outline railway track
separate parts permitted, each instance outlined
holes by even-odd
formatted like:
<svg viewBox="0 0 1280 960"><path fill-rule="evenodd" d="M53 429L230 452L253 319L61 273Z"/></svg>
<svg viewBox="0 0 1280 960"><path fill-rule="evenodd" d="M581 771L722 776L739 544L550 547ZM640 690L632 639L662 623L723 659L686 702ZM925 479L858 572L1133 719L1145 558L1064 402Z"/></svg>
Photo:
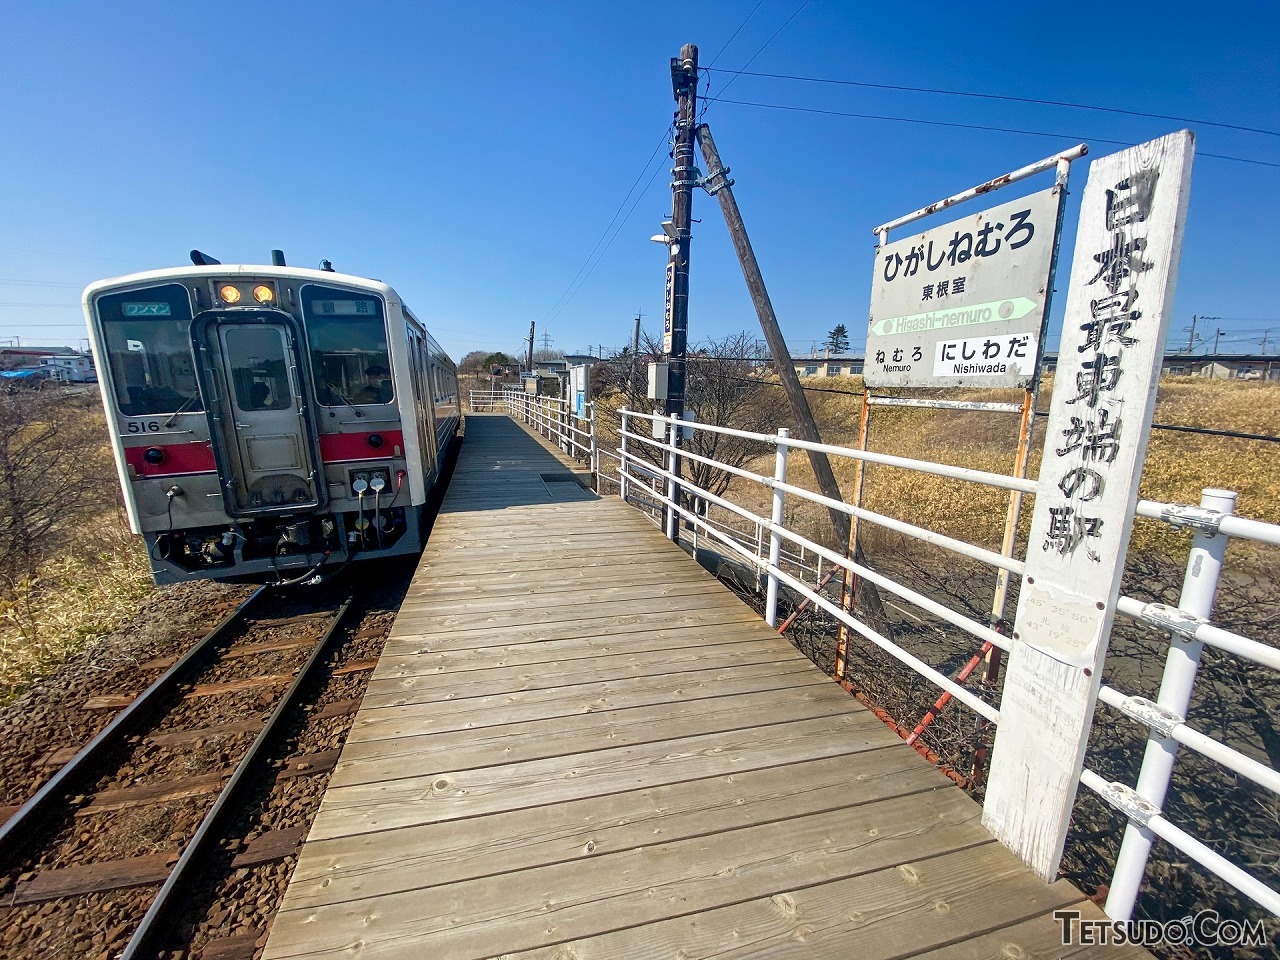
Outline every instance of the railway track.
<svg viewBox="0 0 1280 960"><path fill-rule="evenodd" d="M248 958L256 954L292 868L294 856L316 809L398 604L384 572L379 590L358 590L356 599L308 602L259 590L183 655L84 746L0 827L0 955L14 956ZM394 576L407 584L410 571L402 565Z"/></svg>

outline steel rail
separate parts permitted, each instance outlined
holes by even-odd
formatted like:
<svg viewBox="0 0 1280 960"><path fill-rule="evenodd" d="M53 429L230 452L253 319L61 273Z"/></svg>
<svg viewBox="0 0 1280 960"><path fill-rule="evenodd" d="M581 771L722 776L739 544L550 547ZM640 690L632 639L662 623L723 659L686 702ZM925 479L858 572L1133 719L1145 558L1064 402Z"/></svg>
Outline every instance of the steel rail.
<svg viewBox="0 0 1280 960"><path fill-rule="evenodd" d="M130 704L122 710L68 762L62 767L0 827L0 862L11 860L19 844L29 839L34 828L48 819L88 769L110 750L116 747L130 734L141 717L185 678L188 671L211 653L228 633L245 615L248 609L265 591L267 587L260 587L160 676Z"/></svg>
<svg viewBox="0 0 1280 960"><path fill-rule="evenodd" d="M311 679L354 601L352 596L344 602L302 666L210 809L206 814L120 956L118 960L138 960L142 957L158 955L160 942L157 938L173 929L169 921L174 910L179 906L178 898L194 868L211 843L217 840L225 817L238 811L242 793L250 775L278 732L282 720L296 703L305 684Z"/></svg>

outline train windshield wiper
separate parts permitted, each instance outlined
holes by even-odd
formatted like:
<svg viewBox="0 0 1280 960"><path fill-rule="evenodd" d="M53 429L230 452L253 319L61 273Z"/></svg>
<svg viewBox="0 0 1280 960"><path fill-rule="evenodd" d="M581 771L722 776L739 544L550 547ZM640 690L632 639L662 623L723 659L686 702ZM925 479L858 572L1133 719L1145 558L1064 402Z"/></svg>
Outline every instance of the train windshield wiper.
<svg viewBox="0 0 1280 960"><path fill-rule="evenodd" d="M356 417L363 417L364 413L355 406L353 402L339 391L331 389L332 394L339 399L355 413Z"/></svg>
<svg viewBox="0 0 1280 960"><path fill-rule="evenodd" d="M186 411L199 399L200 395L198 387L193 393L189 395L173 413L169 417L164 424L165 429L171 428L174 424L178 415Z"/></svg>

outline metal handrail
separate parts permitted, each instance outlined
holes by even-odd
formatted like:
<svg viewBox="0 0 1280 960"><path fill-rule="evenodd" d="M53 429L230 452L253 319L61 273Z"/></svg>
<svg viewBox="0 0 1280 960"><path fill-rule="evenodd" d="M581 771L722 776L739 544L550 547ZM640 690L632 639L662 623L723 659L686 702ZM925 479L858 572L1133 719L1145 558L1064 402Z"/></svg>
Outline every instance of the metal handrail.
<svg viewBox="0 0 1280 960"><path fill-rule="evenodd" d="M774 496L796 496L1019 574L1025 569L1021 562L884 515L828 498L785 481L785 468L772 477L708 458L674 443L674 430L702 430L751 440L775 449L781 459L792 449L809 450L1028 493L1035 493L1035 482L790 438L784 433L766 435L623 409L622 448L612 452L619 459L619 483L624 491L632 469L666 483L666 491L652 492L669 516L680 516L749 561L769 578L771 607L778 583L787 585L990 720L998 720L999 711L899 648L785 570L775 546L768 561L711 521L680 505L677 488L742 518L768 534L773 545L785 540L873 583L972 634L1008 650L1008 639L786 528L784 524L759 515L695 485L670 470L672 457L702 463L773 491ZM1160 704L1128 696L1107 685L1099 698L1150 727L1151 742L1137 789L1106 783L1086 769L1080 780L1130 818L1107 904L1108 915L1127 920L1132 911L1154 836L1165 838L1187 856L1272 910L1280 903L1280 895L1168 821L1159 812L1172 770L1172 756L1179 746L1189 747L1273 792L1280 793L1280 772L1190 727L1184 720L1201 644L1280 670L1280 649L1221 628L1210 621L1207 601L1201 607L1184 599L1177 608L1120 597L1119 612L1172 634L1175 650L1185 657L1187 648L1195 648L1190 677L1179 680L1181 703L1170 711L1163 692ZM1214 509L1210 494L1235 496L1206 490L1207 500L1197 507L1143 500L1136 505L1136 515L1195 530L1198 547L1216 538L1213 551L1220 559L1228 537L1237 536L1262 543L1280 544L1280 526L1234 516L1229 509ZM631 417L667 426L666 442L625 428ZM668 469L642 466L628 442L665 455ZM1164 761L1152 768L1152 755L1163 755ZM1195 547L1188 567L1198 562Z"/></svg>

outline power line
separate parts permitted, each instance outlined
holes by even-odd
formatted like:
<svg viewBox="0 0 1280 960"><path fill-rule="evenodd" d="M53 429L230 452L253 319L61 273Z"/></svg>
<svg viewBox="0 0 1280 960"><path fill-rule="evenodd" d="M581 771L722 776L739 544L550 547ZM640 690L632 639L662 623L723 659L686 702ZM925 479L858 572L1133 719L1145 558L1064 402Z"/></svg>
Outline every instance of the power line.
<svg viewBox="0 0 1280 960"><path fill-rule="evenodd" d="M588 267L596 253L599 249L638 185L650 168L651 164L661 148L667 141L672 126L669 125L646 161L640 173L633 183L598 240L564 291L539 322L539 326L561 311L573 299L581 285L574 287L581 276L585 284L584 271L588 277L595 266Z"/></svg>
<svg viewBox="0 0 1280 960"><path fill-rule="evenodd" d="M858 81L747 71L745 67L737 71L720 68L716 72L747 76L831 85L850 86L886 90L930 94L1079 109L1222 128L1271 136L1280 137L1280 131L1257 128L1228 123L1090 104L956 90L941 88L928 88Z"/></svg>
<svg viewBox="0 0 1280 960"><path fill-rule="evenodd" d="M759 56L803 10L808 4L810 0L804 0L800 5L791 15L750 58L739 71L726 71L737 74L724 87L725 92L736 80L738 75L742 74ZM705 113L705 106L703 112Z"/></svg>
<svg viewBox="0 0 1280 960"><path fill-rule="evenodd" d="M1092 143L1106 144L1128 147L1134 146L1133 142L1022 129L905 117L855 113L789 105L732 100L721 97L706 98L711 102L848 118L908 123L992 132L999 132L1076 141L1083 140ZM1280 163L1197 151L1197 156L1206 157L1276 168L1280 168Z"/></svg>
<svg viewBox="0 0 1280 960"><path fill-rule="evenodd" d="M757 0L755 5L716 54L707 69L711 67L727 49L759 8L763 4L764 0Z"/></svg>

